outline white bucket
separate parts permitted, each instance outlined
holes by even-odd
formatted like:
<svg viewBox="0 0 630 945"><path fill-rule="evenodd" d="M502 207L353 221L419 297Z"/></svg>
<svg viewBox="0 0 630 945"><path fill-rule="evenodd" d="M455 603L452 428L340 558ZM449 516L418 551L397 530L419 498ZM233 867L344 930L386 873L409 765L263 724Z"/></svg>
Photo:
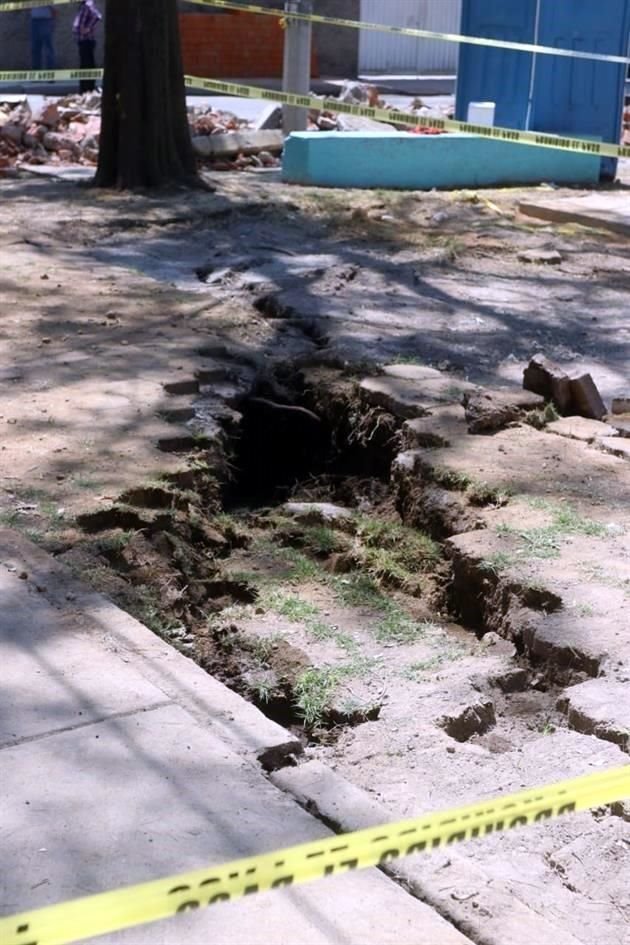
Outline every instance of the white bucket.
<svg viewBox="0 0 630 945"><path fill-rule="evenodd" d="M467 118L468 123L491 127L494 125L496 104L495 102L470 102L468 107Z"/></svg>

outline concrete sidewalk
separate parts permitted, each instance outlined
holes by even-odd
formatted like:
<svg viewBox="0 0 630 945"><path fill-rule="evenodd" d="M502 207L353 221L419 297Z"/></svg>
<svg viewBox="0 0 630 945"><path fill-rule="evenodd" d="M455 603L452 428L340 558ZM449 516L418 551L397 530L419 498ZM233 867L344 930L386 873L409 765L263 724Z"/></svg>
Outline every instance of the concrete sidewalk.
<svg viewBox="0 0 630 945"><path fill-rule="evenodd" d="M12 531L0 531L0 646L4 683L0 700L0 758L3 792L0 827L3 873L0 914L4 915L326 836L327 829L267 780L259 759L271 767L300 748L295 739L105 599L83 588L53 559ZM201 912L103 937L97 941L133 945L206 945L212 943L331 945L465 945L470 941L434 912L375 869L336 877L293 891L261 895Z"/></svg>

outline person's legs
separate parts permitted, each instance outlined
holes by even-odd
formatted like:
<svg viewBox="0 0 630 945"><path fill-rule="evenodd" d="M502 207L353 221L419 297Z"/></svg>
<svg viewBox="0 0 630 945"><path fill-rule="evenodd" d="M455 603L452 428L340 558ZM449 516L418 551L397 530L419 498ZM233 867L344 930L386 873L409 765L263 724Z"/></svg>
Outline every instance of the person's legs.
<svg viewBox="0 0 630 945"><path fill-rule="evenodd" d="M42 37L41 26L42 20L38 19L31 19L31 41L32 63L32 69L37 70L41 69L42 61Z"/></svg>
<svg viewBox="0 0 630 945"><path fill-rule="evenodd" d="M79 50L80 69L95 69L95 56L96 40L81 40L78 42ZM91 79L82 79L80 82L80 92L94 91L95 87L95 81Z"/></svg>
<svg viewBox="0 0 630 945"><path fill-rule="evenodd" d="M53 40L54 30L54 21L51 19L41 21L45 27L42 34L42 48L45 65L44 67L49 70L53 70L56 68L55 61L55 56Z"/></svg>

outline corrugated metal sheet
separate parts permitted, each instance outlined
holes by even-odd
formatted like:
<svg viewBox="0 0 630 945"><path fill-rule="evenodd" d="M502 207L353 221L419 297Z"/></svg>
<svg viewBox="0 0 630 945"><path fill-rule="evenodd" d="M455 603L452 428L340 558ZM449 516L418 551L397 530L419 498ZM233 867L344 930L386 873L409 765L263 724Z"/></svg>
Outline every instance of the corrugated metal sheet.
<svg viewBox="0 0 630 945"><path fill-rule="evenodd" d="M359 66L361 72L370 72L398 74L456 73L458 45L453 43L404 37L373 31L360 31ZM368 22L456 33L460 31L460 24L462 0L361 0L361 19Z"/></svg>

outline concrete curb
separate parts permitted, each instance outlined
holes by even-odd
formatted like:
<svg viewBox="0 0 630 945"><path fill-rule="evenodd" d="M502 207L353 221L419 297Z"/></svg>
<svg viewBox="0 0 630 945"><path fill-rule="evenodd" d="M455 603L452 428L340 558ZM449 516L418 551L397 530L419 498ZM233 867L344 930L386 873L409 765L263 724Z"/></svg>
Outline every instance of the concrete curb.
<svg viewBox="0 0 630 945"><path fill-rule="evenodd" d="M402 885L415 896L429 905L478 945L528 945L552 942L556 945L582 945L571 934L552 924L517 899L507 883L500 885L451 848L438 864L424 857L411 857L382 867L385 873ZM395 820L391 813L367 794L318 761L309 761L297 767L283 769L271 774L273 784L290 794L309 812L337 830L348 831L358 830Z"/></svg>
<svg viewBox="0 0 630 945"><path fill-rule="evenodd" d="M0 565L11 564L27 574L27 580L71 623L85 629L86 620L93 621L92 640L110 651L114 650L122 659L132 661L135 670L172 700L181 706L204 727L209 727L227 746L238 754L253 755L267 770L279 766L303 750L300 741L283 728L265 717L259 710L207 673L196 664L103 596L87 588L66 567L15 531L0 528Z"/></svg>

